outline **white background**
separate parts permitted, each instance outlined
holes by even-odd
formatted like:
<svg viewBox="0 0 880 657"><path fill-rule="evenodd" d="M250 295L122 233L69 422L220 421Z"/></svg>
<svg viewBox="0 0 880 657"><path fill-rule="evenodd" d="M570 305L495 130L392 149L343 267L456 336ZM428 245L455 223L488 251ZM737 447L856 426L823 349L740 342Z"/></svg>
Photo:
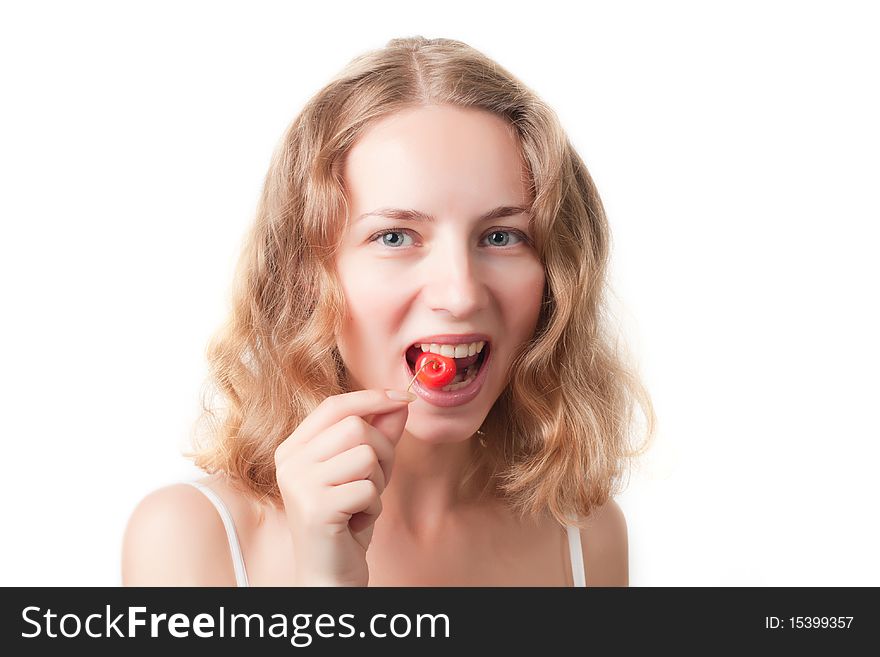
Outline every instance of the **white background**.
<svg viewBox="0 0 880 657"><path fill-rule="evenodd" d="M206 343L224 317L235 257L251 220L272 149L303 103L352 58L397 36L451 37L480 49L523 80L555 108L599 186L614 232L614 284L630 341L656 405L659 422L655 446L618 500L629 519L631 585L880 585L877 497L878 429L877 264L880 164L879 23L867 2L653 3L461 2L284 3L4 3L0 12L0 190L3 375L0 585L114 585L119 583L121 537L130 511L149 490L199 474L179 455L197 414Z"/></svg>

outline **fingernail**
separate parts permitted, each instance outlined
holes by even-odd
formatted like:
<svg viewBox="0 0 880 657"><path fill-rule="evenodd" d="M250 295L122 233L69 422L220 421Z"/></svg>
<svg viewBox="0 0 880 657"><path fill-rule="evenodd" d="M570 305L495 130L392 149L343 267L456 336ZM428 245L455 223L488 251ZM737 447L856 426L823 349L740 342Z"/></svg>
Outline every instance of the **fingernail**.
<svg viewBox="0 0 880 657"><path fill-rule="evenodd" d="M396 390L386 390L386 395L391 399L397 401L405 401L410 402L414 401L417 397L414 393L398 391Z"/></svg>

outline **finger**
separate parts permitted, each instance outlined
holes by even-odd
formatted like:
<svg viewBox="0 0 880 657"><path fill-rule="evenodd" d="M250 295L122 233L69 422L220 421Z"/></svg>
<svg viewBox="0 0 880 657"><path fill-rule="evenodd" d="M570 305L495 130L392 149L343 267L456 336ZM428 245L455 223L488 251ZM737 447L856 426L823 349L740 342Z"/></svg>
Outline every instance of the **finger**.
<svg viewBox="0 0 880 657"><path fill-rule="evenodd" d="M398 410L407 406L408 402L404 401L398 401L388 398L383 390L368 389L328 397L302 421L295 431L290 436L295 442L302 443L309 441L315 436L346 417L352 415L362 417L373 414L382 414Z"/></svg>
<svg viewBox="0 0 880 657"><path fill-rule="evenodd" d="M373 523L381 511L381 500L373 481L362 479L328 488L328 502L332 503L338 514L342 516L340 520L348 521L356 514L362 514L366 522L356 530L360 531L365 525Z"/></svg>
<svg viewBox="0 0 880 657"><path fill-rule="evenodd" d="M310 441L304 449L309 459L315 462L324 462L346 451L359 445L370 445L373 449L383 473L386 484L390 478L394 455L394 446L383 434L360 418L348 416L355 419L360 423L359 430L344 430L343 425L350 421L345 419L330 430L322 433L320 438Z"/></svg>
<svg viewBox="0 0 880 657"><path fill-rule="evenodd" d="M362 546L366 550L371 542L373 526L378 516L360 512L353 515L349 522L349 527L354 537Z"/></svg>
<svg viewBox="0 0 880 657"><path fill-rule="evenodd" d="M376 453L370 445L359 445L337 455L318 466L316 476L320 483L331 486L336 486L354 481L367 479L373 482L380 494L386 488L386 479L383 471L377 460Z"/></svg>
<svg viewBox="0 0 880 657"><path fill-rule="evenodd" d="M409 406L408 405L382 413L378 413L368 422L391 442L392 446L396 447L401 437L408 418Z"/></svg>

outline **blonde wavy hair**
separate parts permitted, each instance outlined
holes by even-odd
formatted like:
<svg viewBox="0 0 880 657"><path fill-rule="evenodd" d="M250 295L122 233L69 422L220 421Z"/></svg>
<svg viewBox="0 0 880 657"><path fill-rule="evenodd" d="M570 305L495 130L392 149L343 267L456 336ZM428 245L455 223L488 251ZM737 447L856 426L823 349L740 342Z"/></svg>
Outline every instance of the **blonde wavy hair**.
<svg viewBox="0 0 880 657"><path fill-rule="evenodd" d="M530 173L534 245L545 270L546 284L538 323L533 338L519 347L509 369L509 383L488 414L479 440L471 440L474 458L462 484L478 482L475 491L504 500L520 517L551 513L560 523L577 524L619 491L632 460L646 450L653 434L654 415L649 395L619 349L618 331L612 328L606 301L610 234L602 203L585 165L568 140L555 113L525 85L487 56L457 40L416 37L391 40L385 47L357 57L311 99L289 126L272 158L253 225L245 241L233 280L231 314L207 347L210 377L202 391L202 412L193 435L193 450L184 454L209 473L224 471L238 488L258 500L282 505L274 468L274 450L325 397L348 392L345 368L333 338L340 333L345 303L333 264L348 215L341 171L348 150L370 124L401 109L422 105L445 104L485 110L504 119L515 131ZM645 422L643 443L635 445L638 408ZM215 405L217 392L225 401Z"/></svg>

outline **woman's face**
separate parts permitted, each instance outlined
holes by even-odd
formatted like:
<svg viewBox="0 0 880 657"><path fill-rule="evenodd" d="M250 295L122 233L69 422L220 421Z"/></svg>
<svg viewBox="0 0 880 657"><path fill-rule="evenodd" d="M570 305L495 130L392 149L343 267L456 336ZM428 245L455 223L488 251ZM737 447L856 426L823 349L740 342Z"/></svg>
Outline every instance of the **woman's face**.
<svg viewBox="0 0 880 657"><path fill-rule="evenodd" d="M351 216L336 263L347 306L343 332L336 339L354 389L405 389L412 377L404 355L412 345L432 336L484 334L490 344L479 391L471 399L437 402L413 385L419 398L410 405L406 431L432 443L468 439L480 425L506 385L511 358L521 344L532 337L538 319L545 279L542 265L528 240L532 235L525 209L529 205L528 173L511 130L503 119L483 111L443 105L406 109L371 125L353 146L344 164L344 182ZM480 218L496 208L514 208L499 216ZM408 211L395 217L374 214L392 209ZM433 219L413 219L417 213ZM450 344L453 339L431 341Z"/></svg>

